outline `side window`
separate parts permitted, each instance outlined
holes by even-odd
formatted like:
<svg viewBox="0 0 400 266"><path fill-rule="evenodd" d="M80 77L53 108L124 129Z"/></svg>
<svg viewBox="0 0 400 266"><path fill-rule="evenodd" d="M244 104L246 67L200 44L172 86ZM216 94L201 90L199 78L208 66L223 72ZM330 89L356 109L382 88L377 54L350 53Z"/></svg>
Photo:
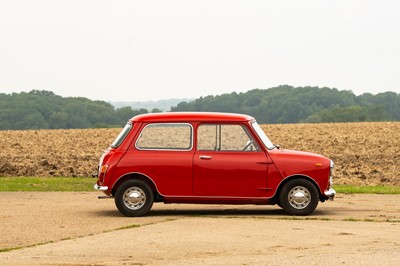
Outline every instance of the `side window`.
<svg viewBox="0 0 400 266"><path fill-rule="evenodd" d="M245 127L241 125L231 124L221 124L223 125L215 124L204 124L199 126L198 131L198 150L204 150L227 151L258 151L259 149L257 145L250 136L247 131Z"/></svg>
<svg viewBox="0 0 400 266"><path fill-rule="evenodd" d="M145 127L140 134L137 140L136 145L137 148L143 150L190 150L192 147L192 127L190 124L180 123L156 123L154 124L150 124Z"/></svg>
<svg viewBox="0 0 400 266"><path fill-rule="evenodd" d="M243 127L239 125L222 125L221 128L221 150L226 151L248 151L255 150L250 148L250 146L254 147L253 141L249 137L247 133Z"/></svg>
<svg viewBox="0 0 400 266"><path fill-rule="evenodd" d="M205 125L200 125L198 129L198 150L219 150L219 144L218 146L219 141L218 138L219 134L219 130L218 125L203 124Z"/></svg>

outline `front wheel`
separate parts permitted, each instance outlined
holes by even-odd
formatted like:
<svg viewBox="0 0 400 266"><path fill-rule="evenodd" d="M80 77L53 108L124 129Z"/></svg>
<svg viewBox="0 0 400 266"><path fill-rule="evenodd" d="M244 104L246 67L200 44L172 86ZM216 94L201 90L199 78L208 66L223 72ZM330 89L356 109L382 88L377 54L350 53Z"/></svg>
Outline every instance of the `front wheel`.
<svg viewBox="0 0 400 266"><path fill-rule="evenodd" d="M130 217L136 217L145 215L149 212L153 204L153 192L151 188L144 182L140 180L127 180L118 187L115 194L115 203L119 211L123 214Z"/></svg>
<svg viewBox="0 0 400 266"><path fill-rule="evenodd" d="M311 214L314 211L318 204L319 198L319 194L317 189L315 185L309 181L304 179L294 179L287 182L282 189L279 198L279 204L287 214L296 215L302 216Z"/></svg>

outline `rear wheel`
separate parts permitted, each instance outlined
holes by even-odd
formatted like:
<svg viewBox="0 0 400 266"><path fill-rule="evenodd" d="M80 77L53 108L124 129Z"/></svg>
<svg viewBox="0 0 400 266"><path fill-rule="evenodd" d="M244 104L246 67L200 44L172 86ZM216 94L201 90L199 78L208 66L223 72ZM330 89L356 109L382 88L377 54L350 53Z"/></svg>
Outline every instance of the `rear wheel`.
<svg viewBox="0 0 400 266"><path fill-rule="evenodd" d="M115 194L115 203L119 211L123 214L127 216L133 217L142 216L149 212L153 204L153 192L151 188L144 182L140 180L127 180L118 187Z"/></svg>
<svg viewBox="0 0 400 266"><path fill-rule="evenodd" d="M315 185L309 181L304 179L294 179L287 182L282 189L279 198L279 206L281 206L286 213L293 215L299 215L301 216L310 214L314 211L318 204L319 198L319 194L317 189Z"/></svg>

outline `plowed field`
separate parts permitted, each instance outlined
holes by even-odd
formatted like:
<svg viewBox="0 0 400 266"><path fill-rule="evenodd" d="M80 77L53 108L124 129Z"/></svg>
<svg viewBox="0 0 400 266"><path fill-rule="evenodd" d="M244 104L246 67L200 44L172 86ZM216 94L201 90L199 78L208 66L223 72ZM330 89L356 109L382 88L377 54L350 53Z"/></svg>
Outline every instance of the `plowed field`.
<svg viewBox="0 0 400 266"><path fill-rule="evenodd" d="M378 123L348 123L314 124L263 125L263 129L274 143L280 144L282 148L308 151L318 153L330 158L335 162L335 184L376 185L380 184L400 186L400 122L380 122ZM0 131L0 176L48 176L87 177L95 172L99 158L103 152L119 133L121 129L78 129L74 130L38 130L16 131Z"/></svg>

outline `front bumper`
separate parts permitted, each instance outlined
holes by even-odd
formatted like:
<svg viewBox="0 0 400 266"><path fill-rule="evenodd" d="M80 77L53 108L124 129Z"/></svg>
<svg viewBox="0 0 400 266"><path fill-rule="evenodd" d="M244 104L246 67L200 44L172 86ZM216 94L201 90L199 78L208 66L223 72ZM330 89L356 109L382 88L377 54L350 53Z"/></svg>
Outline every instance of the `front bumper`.
<svg viewBox="0 0 400 266"><path fill-rule="evenodd" d="M336 191L334 189L330 188L329 190L324 192L324 194L326 198L326 199L331 200L333 201L336 194Z"/></svg>
<svg viewBox="0 0 400 266"><path fill-rule="evenodd" d="M103 191L107 191L108 190L108 186L100 186L97 184L95 184L94 187L95 190Z"/></svg>

